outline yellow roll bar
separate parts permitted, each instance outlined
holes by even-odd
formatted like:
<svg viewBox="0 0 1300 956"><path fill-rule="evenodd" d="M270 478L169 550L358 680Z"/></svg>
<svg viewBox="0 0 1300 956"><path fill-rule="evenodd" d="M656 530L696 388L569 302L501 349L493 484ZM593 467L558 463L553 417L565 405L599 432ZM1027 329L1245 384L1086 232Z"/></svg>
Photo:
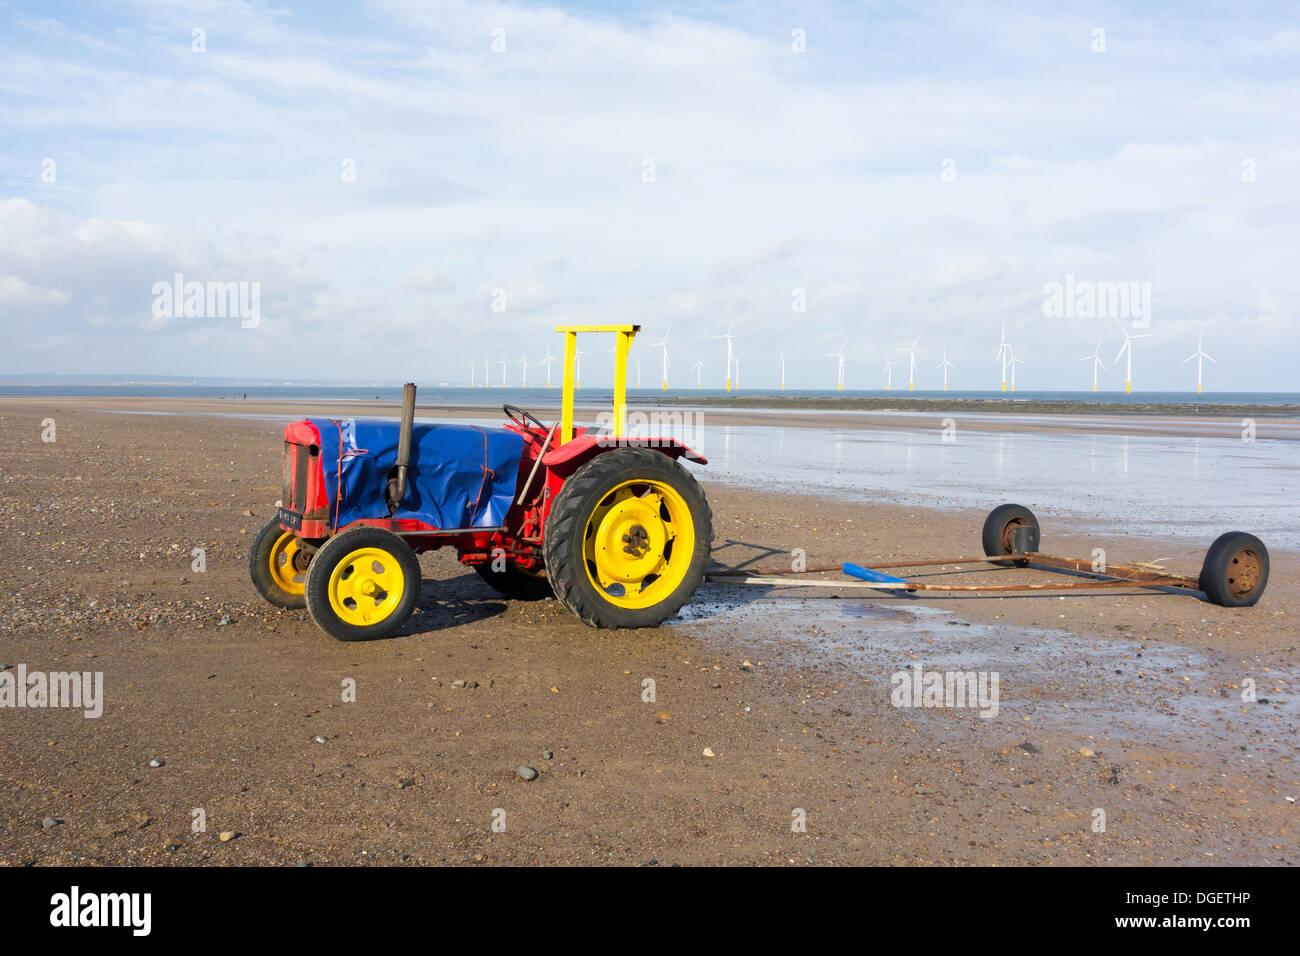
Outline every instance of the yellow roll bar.
<svg viewBox="0 0 1300 956"><path fill-rule="evenodd" d="M578 333L612 333L616 335L613 409L614 415L613 438L625 438L627 423L626 393L627 389L627 359L633 339L641 329L640 325L566 325L556 326L555 331L564 335L564 372L560 445L573 439L577 340Z"/></svg>

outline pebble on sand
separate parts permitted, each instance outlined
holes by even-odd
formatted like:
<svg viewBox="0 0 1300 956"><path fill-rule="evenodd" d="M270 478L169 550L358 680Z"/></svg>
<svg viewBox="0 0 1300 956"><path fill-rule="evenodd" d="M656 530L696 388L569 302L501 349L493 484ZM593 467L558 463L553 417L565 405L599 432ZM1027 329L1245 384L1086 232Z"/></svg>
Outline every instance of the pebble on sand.
<svg viewBox="0 0 1300 956"><path fill-rule="evenodd" d="M526 765L520 765L516 770L516 775L521 779L525 781L530 781L535 780L538 776L538 771Z"/></svg>
<svg viewBox="0 0 1300 956"><path fill-rule="evenodd" d="M153 768L160 768L165 765L165 761L161 759L156 758L149 761L149 766Z"/></svg>
<svg viewBox="0 0 1300 956"><path fill-rule="evenodd" d="M218 839L222 842L228 842L234 839L238 834L234 831L227 830L229 831L222 831L219 835Z"/></svg>

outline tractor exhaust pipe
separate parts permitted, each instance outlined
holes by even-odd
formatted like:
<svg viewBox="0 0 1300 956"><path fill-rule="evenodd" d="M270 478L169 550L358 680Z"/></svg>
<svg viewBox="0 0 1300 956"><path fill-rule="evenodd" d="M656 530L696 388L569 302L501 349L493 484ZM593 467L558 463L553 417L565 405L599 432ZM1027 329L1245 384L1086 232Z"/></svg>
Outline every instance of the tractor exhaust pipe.
<svg viewBox="0 0 1300 956"><path fill-rule="evenodd" d="M413 383L406 383L403 390L402 411L396 465L396 476L390 480L388 485L390 514L396 511L404 497L407 485L407 473L409 464L417 386Z"/></svg>

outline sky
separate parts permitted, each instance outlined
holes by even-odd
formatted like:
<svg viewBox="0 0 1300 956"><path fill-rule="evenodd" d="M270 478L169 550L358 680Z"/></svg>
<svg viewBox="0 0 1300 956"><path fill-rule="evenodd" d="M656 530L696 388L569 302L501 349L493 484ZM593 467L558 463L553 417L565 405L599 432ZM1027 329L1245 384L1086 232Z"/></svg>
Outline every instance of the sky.
<svg viewBox="0 0 1300 956"><path fill-rule="evenodd" d="M641 323L636 349L646 384L659 381L660 342L668 331L671 385L724 382L727 346L715 337L733 327L743 388L773 388L784 351L790 388L833 387L842 345L848 388L881 388L890 357L896 386L908 376L904 348L918 337L916 387L938 388L945 349L953 389L998 389L1001 324L1014 351L1019 389L1091 388L1092 352L1100 351L1102 389L1124 388L1123 327L1135 334L1133 390L1194 390L1196 362L1182 363L1204 335L1206 390L1300 391L1300 13L1294 4L737 3L291 2L0 2L0 373L183 375L399 383L468 382L471 361L518 385L525 355L533 383L558 323ZM583 381L597 386L613 380L607 341L584 341ZM207 283L240 283L246 313L226 316L206 299ZM190 315L166 292L179 277L200 287ZM1050 290L1068 279L1077 308L1053 308Z"/></svg>

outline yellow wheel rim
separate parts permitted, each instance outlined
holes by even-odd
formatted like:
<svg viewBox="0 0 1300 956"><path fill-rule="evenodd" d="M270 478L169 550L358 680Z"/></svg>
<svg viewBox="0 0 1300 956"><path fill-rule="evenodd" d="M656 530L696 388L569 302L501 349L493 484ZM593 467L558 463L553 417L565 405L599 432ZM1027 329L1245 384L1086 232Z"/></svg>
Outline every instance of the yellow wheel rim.
<svg viewBox="0 0 1300 956"><path fill-rule="evenodd" d="M269 567L271 578L279 588L291 594L300 595L305 594L305 570L298 568L297 563L302 559L302 553L296 537L292 532L284 532L274 543L269 554Z"/></svg>
<svg viewBox="0 0 1300 956"><path fill-rule="evenodd" d="M683 497L668 484L651 480L632 480L617 486L597 505L588 519L584 535L584 557L589 579L606 600L620 607L638 609L654 606L671 595L684 579L691 564L695 545L693 517Z"/></svg>
<svg viewBox="0 0 1300 956"><path fill-rule="evenodd" d="M331 608L340 619L349 624L362 627L377 624L390 616L401 601L406 585L404 573L396 556L382 548L366 547L348 553L332 570L329 582L328 594Z"/></svg>

